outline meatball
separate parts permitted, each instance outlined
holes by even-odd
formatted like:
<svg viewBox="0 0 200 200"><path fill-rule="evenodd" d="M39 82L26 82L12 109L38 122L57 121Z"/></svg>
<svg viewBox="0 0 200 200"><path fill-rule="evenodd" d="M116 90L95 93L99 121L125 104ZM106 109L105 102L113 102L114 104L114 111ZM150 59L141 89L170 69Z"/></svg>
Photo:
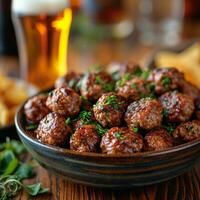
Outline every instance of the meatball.
<svg viewBox="0 0 200 200"><path fill-rule="evenodd" d="M130 129L139 128L139 127L143 129L149 130L150 129L155 128L160 126L163 118L163 114L162 113L163 111L161 103L158 100L149 98L144 98L137 101L136 101L129 105L125 114L125 120L127 124Z"/></svg>
<svg viewBox="0 0 200 200"><path fill-rule="evenodd" d="M190 119L193 113L195 108L194 106L194 102L192 98L189 96L175 91L173 92L168 92L162 95L159 99L164 109L163 112L163 114L168 121L171 122L182 122L186 121Z"/></svg>
<svg viewBox="0 0 200 200"><path fill-rule="evenodd" d="M102 150L103 153L112 154L119 154L130 153L141 152L143 147L143 139L141 135L137 133L138 134L134 133L127 128L112 127L108 132L106 132L102 138L102 140L100 146Z"/></svg>
<svg viewBox="0 0 200 200"><path fill-rule="evenodd" d="M72 136L70 140L70 149L74 151L81 152L97 152L98 149L99 139L96 129L96 127L92 125L85 125L76 130L76 131Z"/></svg>
<svg viewBox="0 0 200 200"><path fill-rule="evenodd" d="M173 139L170 134L169 134L163 129L159 129L150 132L145 136L144 141L144 150L146 151L150 151L163 150L169 148L173 146Z"/></svg>
<svg viewBox="0 0 200 200"><path fill-rule="evenodd" d="M88 100L95 101L102 96L102 94L113 91L114 89L114 81L113 81L111 76L105 72L99 72L97 73L89 73L84 76L81 82L81 86L80 91L81 91L81 95L88 99Z"/></svg>
<svg viewBox="0 0 200 200"><path fill-rule="evenodd" d="M74 72L71 72L69 73L64 76L58 78L55 83L55 88L66 87L67 87L77 90L77 85L80 79L81 79L81 75Z"/></svg>
<svg viewBox="0 0 200 200"><path fill-rule="evenodd" d="M176 69L174 68L155 68L150 74L148 78L149 81L154 82L155 86L155 92L159 95L171 90L175 90L179 88L180 86L180 82L184 79L184 75Z"/></svg>
<svg viewBox="0 0 200 200"><path fill-rule="evenodd" d="M194 120L190 122L186 122L181 124L176 128L172 134L175 139L179 141L188 142L198 139L200 139L200 121L196 120Z"/></svg>
<svg viewBox="0 0 200 200"><path fill-rule="evenodd" d="M116 86L116 90L117 94L123 97L129 101L134 101L144 97L149 95L147 94L150 94L150 92L147 86L147 82L144 80L138 78L134 78L128 81L118 81Z"/></svg>
<svg viewBox="0 0 200 200"><path fill-rule="evenodd" d="M200 99L200 90L195 86L188 82L184 80L181 82L181 86L180 91L185 94L193 98L194 101L198 100L199 97Z"/></svg>
<svg viewBox="0 0 200 200"><path fill-rule="evenodd" d="M126 74L136 75L137 76L141 74L142 73L142 69L140 67L138 63L131 61L129 62L128 62L124 64L123 63L120 67L120 72L121 76L125 75Z"/></svg>
<svg viewBox="0 0 200 200"><path fill-rule="evenodd" d="M79 113L81 104L81 99L79 95L73 90L69 88L65 87L61 87L63 88L58 88L52 91L52 92L47 99L46 105L51 111L56 112L60 114L68 117L72 117L77 115Z"/></svg>
<svg viewBox="0 0 200 200"><path fill-rule="evenodd" d="M96 119L103 127L107 127L120 126L122 122L126 107L126 104L123 98L113 93L109 93L102 95L94 106L93 109L94 115Z"/></svg>
<svg viewBox="0 0 200 200"><path fill-rule="evenodd" d="M65 123L65 118L61 115L57 113L49 113L45 118L41 120L38 127L35 132L36 132L36 135L37 139L44 143L51 145L60 146L61 146L66 142L67 138L71 132L71 128Z"/></svg>
<svg viewBox="0 0 200 200"><path fill-rule="evenodd" d="M27 121L31 122L32 123L37 123L47 115L50 111L47 107L46 104L47 96L43 95L38 95L40 96L36 96L27 101L27 102L24 107L24 111Z"/></svg>

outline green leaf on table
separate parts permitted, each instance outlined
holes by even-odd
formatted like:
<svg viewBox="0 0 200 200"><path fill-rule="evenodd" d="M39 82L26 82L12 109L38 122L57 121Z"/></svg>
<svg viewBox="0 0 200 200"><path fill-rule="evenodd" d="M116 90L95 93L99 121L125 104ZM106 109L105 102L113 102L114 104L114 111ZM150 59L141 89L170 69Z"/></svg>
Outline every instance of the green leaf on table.
<svg viewBox="0 0 200 200"><path fill-rule="evenodd" d="M21 164L15 173L16 176L18 176L20 180L24 179L31 178L35 175L34 168L29 164Z"/></svg>
<svg viewBox="0 0 200 200"><path fill-rule="evenodd" d="M38 184L26 185L24 185L24 187L28 194L32 196L35 196L39 194L47 193L49 190L47 188L43 188L40 183L36 183Z"/></svg>
<svg viewBox="0 0 200 200"><path fill-rule="evenodd" d="M9 175L13 173L15 171L19 164L19 161L12 151L8 150L6 150L0 153L0 175Z"/></svg>
<svg viewBox="0 0 200 200"><path fill-rule="evenodd" d="M5 150L3 149L8 150L14 151L12 152L16 154L19 155L24 152L26 151L26 150L23 144L18 141L14 140L7 139L6 142L6 143L1 144L0 149L1 150Z"/></svg>

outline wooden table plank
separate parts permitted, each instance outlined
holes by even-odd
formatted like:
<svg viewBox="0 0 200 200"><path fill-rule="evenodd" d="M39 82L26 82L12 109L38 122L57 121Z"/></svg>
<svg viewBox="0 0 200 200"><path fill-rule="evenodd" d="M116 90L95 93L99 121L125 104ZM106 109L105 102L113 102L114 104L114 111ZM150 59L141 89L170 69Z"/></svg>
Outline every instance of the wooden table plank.
<svg viewBox="0 0 200 200"><path fill-rule="evenodd" d="M44 187L50 187L50 193L47 195L43 195L33 198L28 197L25 193L20 194L16 199L25 200L200 200L200 164L194 168L194 169L183 175L169 181L155 185L148 186L142 187L138 187L127 190L107 190L98 188L94 188L80 185L67 181L60 177L48 172L42 167L37 167L37 177L27 182L32 183L35 181L40 181Z"/></svg>

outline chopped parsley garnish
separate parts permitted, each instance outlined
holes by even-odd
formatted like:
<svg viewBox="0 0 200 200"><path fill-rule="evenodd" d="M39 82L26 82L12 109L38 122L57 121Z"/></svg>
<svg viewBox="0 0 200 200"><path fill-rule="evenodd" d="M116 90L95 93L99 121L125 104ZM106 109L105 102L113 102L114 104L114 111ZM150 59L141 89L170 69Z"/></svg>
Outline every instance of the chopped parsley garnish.
<svg viewBox="0 0 200 200"><path fill-rule="evenodd" d="M102 86L104 91L106 92L110 92L114 91L115 87L115 84L113 83L104 83Z"/></svg>
<svg viewBox="0 0 200 200"><path fill-rule="evenodd" d="M133 89L137 89L137 84L135 83L131 83L131 88Z"/></svg>
<svg viewBox="0 0 200 200"><path fill-rule="evenodd" d="M171 80L169 77L163 77L162 81L162 85L166 87L170 84Z"/></svg>
<svg viewBox="0 0 200 200"><path fill-rule="evenodd" d="M124 86L127 81L131 80L132 76L130 73L128 73L124 74L124 75L117 83L117 85L121 87L122 86Z"/></svg>
<svg viewBox="0 0 200 200"><path fill-rule="evenodd" d="M36 124L31 124L27 126L26 129L26 130L31 131L35 130L36 128L37 130L38 125Z"/></svg>
<svg viewBox="0 0 200 200"><path fill-rule="evenodd" d="M106 100L105 105L109 105L110 106L114 109L119 109L120 108L120 104L121 105L125 102L119 102L117 101L117 97L114 95L110 95L112 96L108 96Z"/></svg>
<svg viewBox="0 0 200 200"><path fill-rule="evenodd" d="M134 71L134 75L138 76L139 78L143 72L141 68L139 67Z"/></svg>
<svg viewBox="0 0 200 200"><path fill-rule="evenodd" d="M147 88L152 92L156 91L155 90L155 84L153 83L149 83L148 85L147 83Z"/></svg>
<svg viewBox="0 0 200 200"><path fill-rule="evenodd" d="M99 124L96 122L92 123L96 126L96 131L97 131L99 136L102 137L109 129L104 128Z"/></svg>
<svg viewBox="0 0 200 200"><path fill-rule="evenodd" d="M132 129L134 133L138 133L139 132L139 128L137 127L135 127Z"/></svg>
<svg viewBox="0 0 200 200"><path fill-rule="evenodd" d="M101 85L103 89L105 92L109 92L114 91L115 88L115 84L110 82L106 82L103 80L102 79L99 75L97 77L96 75L95 82L96 84Z"/></svg>
<svg viewBox="0 0 200 200"><path fill-rule="evenodd" d="M115 132L114 134L117 139L122 140L126 139L126 136L123 136L121 132Z"/></svg>
<svg viewBox="0 0 200 200"><path fill-rule="evenodd" d="M174 130L175 130L176 126L177 125L173 124L169 123L171 124L163 125L163 127L167 132L171 134Z"/></svg>
<svg viewBox="0 0 200 200"><path fill-rule="evenodd" d="M95 82L97 84L103 84L103 81L99 75L97 77L96 75Z"/></svg>
<svg viewBox="0 0 200 200"><path fill-rule="evenodd" d="M148 69L147 71L143 71L140 76L140 78L145 79L143 80L147 80L148 76L149 78L150 72Z"/></svg>
<svg viewBox="0 0 200 200"><path fill-rule="evenodd" d="M84 124L87 124L91 122L92 114L92 112L88 111L81 111L79 114L78 118L82 120Z"/></svg>
<svg viewBox="0 0 200 200"><path fill-rule="evenodd" d="M168 110L167 109L163 109L163 115L164 117L168 117Z"/></svg>
<svg viewBox="0 0 200 200"><path fill-rule="evenodd" d="M71 119L72 118L68 117L65 122L66 126L67 125L71 124Z"/></svg>

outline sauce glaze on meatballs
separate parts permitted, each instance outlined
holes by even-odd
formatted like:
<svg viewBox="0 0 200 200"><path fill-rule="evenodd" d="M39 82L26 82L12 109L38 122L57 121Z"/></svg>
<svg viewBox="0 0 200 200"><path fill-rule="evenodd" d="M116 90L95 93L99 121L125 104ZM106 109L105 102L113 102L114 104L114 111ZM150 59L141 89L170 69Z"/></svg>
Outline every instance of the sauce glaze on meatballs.
<svg viewBox="0 0 200 200"><path fill-rule="evenodd" d="M27 101L27 102L24 107L24 111L27 121L33 123L37 123L45 117L50 111L47 107L46 104L47 96L43 95L39 95L37 96L36 96Z"/></svg>
<svg viewBox="0 0 200 200"><path fill-rule="evenodd" d="M129 105L125 114L125 120L128 126L131 130L135 128L140 128L148 130L151 129L158 127L161 125L163 117L163 113L162 115L163 109L161 104L158 100L149 98L144 98L137 101L136 101Z"/></svg>
<svg viewBox="0 0 200 200"><path fill-rule="evenodd" d="M66 119L61 115L57 113L49 113L46 117L41 120L38 127L35 131L36 133L37 139L46 144L52 145L59 146L63 145L67 140L67 138L71 132L71 128L65 123Z"/></svg>
<svg viewBox="0 0 200 200"><path fill-rule="evenodd" d="M97 121L104 127L110 127L119 126L122 124L124 113L126 108L126 104L123 98L113 93L108 93L103 95L102 95L94 106L93 109L94 115Z"/></svg>
<svg viewBox="0 0 200 200"><path fill-rule="evenodd" d="M112 127L102 138L102 140L100 146L102 150L102 153L111 154L122 154L126 153L128 154L137 152L141 152L143 147L143 139L141 135L139 134L134 133L127 128Z"/></svg>
<svg viewBox="0 0 200 200"><path fill-rule="evenodd" d="M133 79L126 81L123 82L122 80L117 83L116 87L116 91L118 95L123 97L127 100L129 101L133 101L138 100L146 96L150 93L150 91L147 86L147 82L144 80L137 78L133 78Z"/></svg>
<svg viewBox="0 0 200 200"><path fill-rule="evenodd" d="M179 125L175 130L172 135L173 135L174 138L178 140L182 140L184 142L188 142L198 139L200 139L200 121L198 120L194 120L190 122L186 122Z"/></svg>
<svg viewBox="0 0 200 200"><path fill-rule="evenodd" d="M173 92L168 92L162 95L159 99L164 109L164 115L166 119L170 122L184 122L190 119L193 113L195 108L193 99L189 96L175 91Z"/></svg>
<svg viewBox="0 0 200 200"><path fill-rule="evenodd" d="M144 139L144 149L145 151L149 151L164 150L164 149L169 148L173 146L173 139L169 133L163 129L159 129L157 130L152 131L148 133L147 133Z"/></svg>
<svg viewBox="0 0 200 200"><path fill-rule="evenodd" d="M89 73L85 74L85 75L81 81L81 89L80 87L81 95L83 96L87 99L92 101L96 101L99 98L105 93L113 91L114 87L114 83L111 76L105 72L99 72L97 73Z"/></svg>
<svg viewBox="0 0 200 200"><path fill-rule="evenodd" d="M184 75L176 69L174 68L157 68L153 70L152 71L147 79L155 84L155 92L159 95L171 90L175 90L179 88L180 86L180 82L184 79Z"/></svg>
<svg viewBox="0 0 200 200"><path fill-rule="evenodd" d="M95 126L91 125L84 125L77 129L75 133L72 136L70 140L70 149L79 152L97 152L98 145L100 141L100 140L97 133L96 128Z"/></svg>
<svg viewBox="0 0 200 200"><path fill-rule="evenodd" d="M46 104L49 109L53 112L56 112L60 114L68 117L75 116L79 113L81 104L81 99L79 95L73 90L69 88L65 87L61 87L63 88L58 88L52 91L47 99Z"/></svg>

